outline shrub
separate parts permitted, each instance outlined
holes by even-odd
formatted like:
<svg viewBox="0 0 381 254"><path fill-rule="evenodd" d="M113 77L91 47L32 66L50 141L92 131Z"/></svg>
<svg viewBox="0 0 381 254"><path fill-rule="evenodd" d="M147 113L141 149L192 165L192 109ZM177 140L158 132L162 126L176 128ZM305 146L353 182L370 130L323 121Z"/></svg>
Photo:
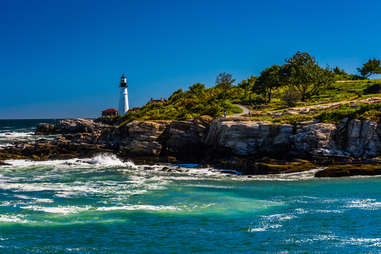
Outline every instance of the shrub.
<svg viewBox="0 0 381 254"><path fill-rule="evenodd" d="M369 94L380 93L381 91L381 84L377 83L375 84L370 86L365 89L364 89L363 93L366 95Z"/></svg>
<svg viewBox="0 0 381 254"><path fill-rule="evenodd" d="M298 101L299 101L301 97L299 92L295 89L292 87L291 87L285 91L281 99L283 104L284 104L289 107L291 107L295 106Z"/></svg>

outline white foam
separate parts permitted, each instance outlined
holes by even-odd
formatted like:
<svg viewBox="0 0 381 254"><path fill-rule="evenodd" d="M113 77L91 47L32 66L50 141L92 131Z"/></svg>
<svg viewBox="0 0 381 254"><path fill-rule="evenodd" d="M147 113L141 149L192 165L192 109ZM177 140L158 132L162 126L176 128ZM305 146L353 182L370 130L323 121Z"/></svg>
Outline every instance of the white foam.
<svg viewBox="0 0 381 254"><path fill-rule="evenodd" d="M31 200L36 203L53 203L54 201L54 200L46 198L39 198L31 197L24 195L14 195L14 197L26 200Z"/></svg>
<svg viewBox="0 0 381 254"><path fill-rule="evenodd" d="M11 165L7 167L12 167L23 168L44 166L49 167L58 168L62 169L63 168L85 168L104 167L108 168L109 167L135 168L139 168L135 164L129 161L127 162L122 162L116 155L110 154L100 154L91 158L85 159L79 159L57 160L38 161L24 160L6 160L5 162Z"/></svg>
<svg viewBox="0 0 381 254"><path fill-rule="evenodd" d="M249 227L248 232L259 232L268 231L270 229L274 229L282 227L282 225L280 224L276 224L272 225L266 225L262 227L258 227L254 228Z"/></svg>
<svg viewBox="0 0 381 254"><path fill-rule="evenodd" d="M377 209L381 208L381 202L378 202L374 199L355 199L357 200L352 200L347 203L346 208L357 208L365 210L379 210Z"/></svg>
<svg viewBox="0 0 381 254"><path fill-rule="evenodd" d="M8 215L0 214L0 224L1 222L6 223L28 223L28 220L25 220L23 216L19 215Z"/></svg>
<svg viewBox="0 0 381 254"><path fill-rule="evenodd" d="M34 135L34 132L2 132L4 133L0 133L0 139L5 139L3 138L10 139L21 138L30 137Z"/></svg>
<svg viewBox="0 0 381 254"><path fill-rule="evenodd" d="M308 211L302 208L297 208L296 210L295 208L295 213L298 214L304 214L308 213Z"/></svg>
<svg viewBox="0 0 381 254"><path fill-rule="evenodd" d="M306 171L291 173L274 174L260 175L253 175L245 177L238 177L245 180L266 181L296 181L305 180L316 179L315 177L315 173L320 171L324 169L325 168L317 168L310 170Z"/></svg>
<svg viewBox="0 0 381 254"><path fill-rule="evenodd" d="M54 160L44 161L14 160L6 160L5 162L11 166L2 166L5 168L15 168L46 167L61 170L69 168L72 169L82 169L105 168L116 168L124 172L131 173L131 170L135 170L134 174L147 175L152 175L152 172L165 177L169 180L186 180L219 179L229 177L229 179L243 181L294 181L312 179L314 178L315 173L323 169L324 168L317 168L312 170L301 172L282 174L256 175L244 176L235 174L223 173L220 170L208 167L204 168L198 168L176 167L169 165L136 165L130 161L124 162L119 159L116 155L110 154L100 154L91 158L83 159ZM171 170L164 170L166 166ZM149 170L144 170L148 168Z"/></svg>
<svg viewBox="0 0 381 254"><path fill-rule="evenodd" d="M337 214L342 213L345 211L339 210L334 210L336 209L331 210L323 209L316 209L318 210L313 210L317 213L335 213Z"/></svg>
<svg viewBox="0 0 381 254"><path fill-rule="evenodd" d="M380 244L381 242L381 238L349 238L347 241L350 243L356 244L359 243L357 244L370 243L376 243Z"/></svg>
<svg viewBox="0 0 381 254"><path fill-rule="evenodd" d="M127 206L123 206L105 207L99 207L95 210L100 211L110 211L125 210L129 210L129 211L134 210L138 210L157 211L167 211L165 210L174 211L181 210L180 208L172 206L165 206L161 205L157 206L149 205L129 205Z"/></svg>
<svg viewBox="0 0 381 254"><path fill-rule="evenodd" d="M122 162L116 155L110 154L100 154L96 156L90 159L81 160L86 163L104 166L113 167L123 167L138 168L131 162Z"/></svg>
<svg viewBox="0 0 381 254"><path fill-rule="evenodd" d="M92 207L87 206L85 207L68 206L68 207L59 206L55 207L31 206L25 206L20 208L25 209L37 211L40 211L48 213L57 213L66 215L69 214L76 213L88 210Z"/></svg>
<svg viewBox="0 0 381 254"><path fill-rule="evenodd" d="M271 214L273 215L261 216L260 215L261 220L259 224L260 225L255 227L249 226L248 232L258 232L267 231L271 229L274 229L282 227L282 222L285 221L291 220L295 218L297 218L297 216L290 214Z"/></svg>
<svg viewBox="0 0 381 254"><path fill-rule="evenodd" d="M89 206L82 207L72 206L65 206L50 207L31 205L29 206L24 206L20 208L30 210L50 213L54 213L66 215L76 213L78 213L90 210L101 211L118 211L122 210L129 211L141 210L150 211L177 211L181 209L173 206L168 206L160 205L156 206L150 205L131 205L119 206L97 207L97 208Z"/></svg>
<svg viewBox="0 0 381 254"><path fill-rule="evenodd" d="M274 215L262 216L261 217L271 221L275 220L279 221L283 221L290 220L298 217L294 215L284 214L272 214Z"/></svg>

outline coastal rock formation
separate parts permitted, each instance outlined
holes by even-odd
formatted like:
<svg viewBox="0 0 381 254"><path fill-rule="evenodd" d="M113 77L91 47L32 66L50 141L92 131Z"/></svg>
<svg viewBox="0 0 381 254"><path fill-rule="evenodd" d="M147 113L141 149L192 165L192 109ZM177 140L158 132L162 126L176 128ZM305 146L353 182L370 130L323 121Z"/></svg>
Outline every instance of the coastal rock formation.
<svg viewBox="0 0 381 254"><path fill-rule="evenodd" d="M120 135L120 142L119 144L121 152L131 155L144 156L159 156L162 149L162 145L159 141L160 136L162 135L169 125L169 121L134 121L124 126L119 128L118 132L123 135Z"/></svg>
<svg viewBox="0 0 381 254"><path fill-rule="evenodd" d="M205 153L206 149L204 142L204 140L208 132L210 123L212 120L212 118L207 116L191 121L172 121L168 127L167 131L162 135L160 139L163 146L165 150L164 152L170 154L189 156L195 156L199 157L203 153Z"/></svg>
<svg viewBox="0 0 381 254"><path fill-rule="evenodd" d="M101 152L117 153L120 157L146 163L162 161L181 162L198 162L216 165L223 168L233 168L247 174L262 174L300 171L310 169L319 165L343 165L344 169L340 167L329 167L317 176L360 174L359 171L369 174L376 174L381 161L375 160L381 153L381 127L379 123L369 120L345 119L338 125L326 123L308 122L293 124L276 124L269 122L244 121L243 119L213 119L209 117L203 117L194 120L174 121L133 121L125 125L115 126L84 119L61 120L54 124L40 124L37 129L36 134L60 134L53 140L39 139L33 143L29 142L19 143L12 147L5 148L0 151L0 159L20 158L44 159L78 157L84 157ZM370 163L375 166L359 167L348 169L345 165L353 164L360 165L364 163Z"/></svg>
<svg viewBox="0 0 381 254"><path fill-rule="evenodd" d="M42 134L46 135L51 134L56 134L79 133L92 133L97 131L101 131L105 126L104 124L96 122L92 120L84 119L78 118L80 119L73 119L61 120L54 124L42 123L40 123L37 127L36 133L37 135Z"/></svg>
<svg viewBox="0 0 381 254"><path fill-rule="evenodd" d="M296 125L286 124L275 124L270 122L240 121L224 120L219 119L213 120L207 117L203 117L195 120L175 121L133 121L123 126L111 126L84 119L62 120L54 124L40 124L37 129L36 134L63 134L62 139L57 138L55 143L59 144L67 142L100 145L116 150L125 155L137 156L184 155L188 156L212 153L216 156L225 156L230 154L234 156L272 156L288 154L294 156L307 155L332 156L350 156L356 158L369 158L379 156L381 152L381 126L376 122L368 120L344 119L340 125L324 123L301 123Z"/></svg>
<svg viewBox="0 0 381 254"><path fill-rule="evenodd" d="M354 157L358 157L367 158L373 157L380 156L381 152L381 124L370 120L344 119L338 127L335 136L335 141L338 150L342 150L344 153Z"/></svg>
<svg viewBox="0 0 381 254"><path fill-rule="evenodd" d="M292 150L295 154L301 153L305 154L322 155L328 155L337 154L334 143L332 137L336 130L336 126L334 124L320 123L314 123L310 124L300 125L295 129L295 134L290 138Z"/></svg>
<svg viewBox="0 0 381 254"><path fill-rule="evenodd" d="M210 129L206 138L205 143L217 150L223 150L239 156L258 155L268 153L274 154L278 153L287 152L291 145L290 141L293 131L293 126L288 124L280 125L275 125L268 122L254 122L246 121L242 122L232 121L222 121L216 120L211 123Z"/></svg>

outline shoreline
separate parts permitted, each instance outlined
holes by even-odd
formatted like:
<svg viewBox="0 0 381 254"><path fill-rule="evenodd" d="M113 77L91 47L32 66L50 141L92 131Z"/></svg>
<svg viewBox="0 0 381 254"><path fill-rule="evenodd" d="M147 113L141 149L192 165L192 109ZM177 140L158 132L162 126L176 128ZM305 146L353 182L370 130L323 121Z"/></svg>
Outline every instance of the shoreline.
<svg viewBox="0 0 381 254"><path fill-rule="evenodd" d="M4 164L0 164L0 166L8 166L12 167L17 166L11 162L17 162L24 161L31 165L52 166L87 168L89 167L112 168L118 169L127 167L128 168L148 172L153 172L175 177L180 176L196 177L200 179L206 178L211 180L215 179L224 180L251 181L307 181L312 180L347 179L380 178L381 174L373 175L361 175L335 176L327 176L317 177L316 174L327 169L327 167L318 167L307 170L288 173L262 174L252 175L242 174L239 172L234 170L222 169L193 164L181 164L179 165L161 162L154 164L136 164L129 160L125 161L120 160L113 154L99 154L93 157L85 158L58 159L46 160L12 159L3 161ZM95 161L100 158L110 158L118 160L117 164L99 164Z"/></svg>
<svg viewBox="0 0 381 254"><path fill-rule="evenodd" d="M40 123L32 140L16 142L13 146L8 146L0 148L0 164L9 159L27 159L37 161L43 161L55 159L89 158L98 154L107 153L115 155L119 158L126 161L130 160L137 164L145 164L156 165L165 163L170 164L181 164L194 163L227 171L232 170L244 175L254 175L287 174L307 171L316 168L325 167L325 169L315 173L315 177L340 177L358 175L381 175L381 158L376 156L360 157L353 156L359 153L371 155L378 154L378 130L378 124L371 121L349 120L339 125L317 123L281 124L276 125L266 122L243 121L242 119L213 119L209 117L204 117L199 119L183 121L135 121L123 126L112 126L98 121L83 119L60 120L54 124ZM360 126L362 131L367 130L365 143L371 143L374 149L371 150L364 144L361 151L356 147L347 146L347 152L343 146L353 139L353 132L360 131L353 127L347 127L356 124ZM358 141L362 142L361 137L357 137Z"/></svg>

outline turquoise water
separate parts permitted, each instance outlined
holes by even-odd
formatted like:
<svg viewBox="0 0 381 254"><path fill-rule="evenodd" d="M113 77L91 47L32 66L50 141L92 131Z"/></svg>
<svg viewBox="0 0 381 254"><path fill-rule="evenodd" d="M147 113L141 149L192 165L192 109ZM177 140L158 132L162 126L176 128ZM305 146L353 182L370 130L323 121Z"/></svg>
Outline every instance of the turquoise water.
<svg viewBox="0 0 381 254"><path fill-rule="evenodd" d="M188 172L170 173L160 171L160 167L154 167L149 170L119 160L113 155L100 155L93 158L43 162L17 161L7 161L10 165L0 167L0 253L285 253L381 253L381 178L312 179L313 172L290 175L278 175L249 178L223 175L210 169L188 169Z"/></svg>

